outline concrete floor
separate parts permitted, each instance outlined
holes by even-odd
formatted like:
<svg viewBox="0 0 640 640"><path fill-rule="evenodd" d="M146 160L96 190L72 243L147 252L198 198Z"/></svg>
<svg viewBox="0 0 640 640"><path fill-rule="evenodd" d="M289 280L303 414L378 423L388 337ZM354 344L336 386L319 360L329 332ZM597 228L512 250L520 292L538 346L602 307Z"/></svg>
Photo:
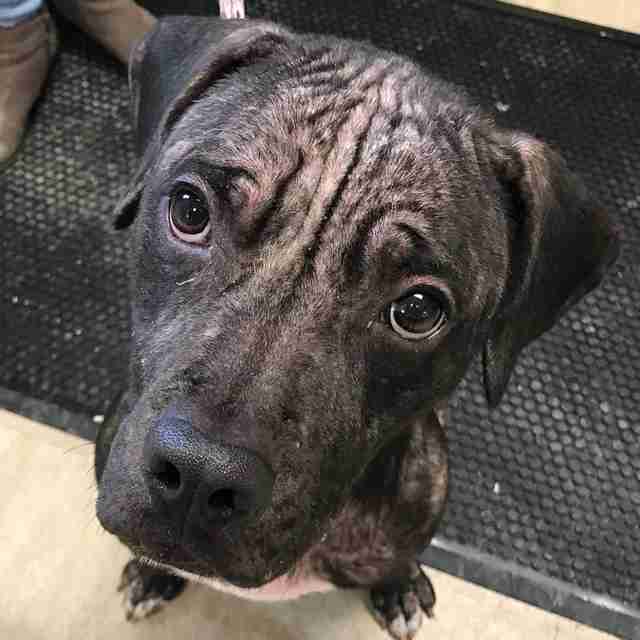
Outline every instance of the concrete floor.
<svg viewBox="0 0 640 640"><path fill-rule="evenodd" d="M250 603L193 585L168 609L147 621L133 625L125 621L116 587L120 570L128 558L126 550L99 528L94 512L95 489L92 468L92 446L77 438L0 410L0 639L31 640L164 639L285 640L382 640L387 637L375 624L366 609L365 595L358 592L337 592L306 597L292 603L272 604ZM609 636L430 569L438 597L435 620L426 622L418 637L445 640L605 640ZM513 0L518 4L640 33L640 3L636 0Z"/></svg>

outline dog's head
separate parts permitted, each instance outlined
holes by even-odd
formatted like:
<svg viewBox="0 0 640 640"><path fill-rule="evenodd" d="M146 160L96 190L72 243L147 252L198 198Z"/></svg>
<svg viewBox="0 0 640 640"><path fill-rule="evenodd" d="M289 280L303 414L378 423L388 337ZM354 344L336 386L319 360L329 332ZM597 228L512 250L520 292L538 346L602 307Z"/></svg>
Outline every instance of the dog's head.
<svg viewBox="0 0 640 640"><path fill-rule="evenodd" d="M485 383L490 404L498 403L520 350L552 325L564 309L595 286L618 252L610 221L555 152L534 137L499 129L456 89L425 74L407 60L365 45L316 36L300 36L267 22L174 18L161 21L133 55L131 82L141 164L117 212L120 226L133 225L133 406L115 437L100 484L98 511L101 522L135 550L154 559L200 575L221 577L241 586L258 586L290 569L319 537L374 457L453 391L475 354L484 350Z"/></svg>

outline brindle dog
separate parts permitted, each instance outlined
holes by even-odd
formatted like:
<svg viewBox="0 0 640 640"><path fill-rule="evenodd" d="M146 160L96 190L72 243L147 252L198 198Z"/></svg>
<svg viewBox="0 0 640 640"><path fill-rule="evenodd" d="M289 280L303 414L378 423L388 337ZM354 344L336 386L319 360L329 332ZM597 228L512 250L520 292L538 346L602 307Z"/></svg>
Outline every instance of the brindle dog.
<svg viewBox="0 0 640 640"><path fill-rule="evenodd" d="M329 585L369 588L377 617L396 638L410 638L434 604L434 590L414 559L432 537L444 508L447 489L446 437L438 415L476 354L483 352L485 385L490 405L499 403L520 350L553 325L566 308L596 286L617 254L617 235L607 215L553 149L526 134L500 129L457 88L427 74L407 59L364 44L313 35L299 35L269 22L177 17L163 20L138 48L131 65L131 85L141 163L118 210L118 226L133 225L132 280L132 355L129 388L114 420L100 432L96 454L99 521L135 552L123 578L131 618L142 616L177 594L188 577L255 598L291 597Z"/></svg>

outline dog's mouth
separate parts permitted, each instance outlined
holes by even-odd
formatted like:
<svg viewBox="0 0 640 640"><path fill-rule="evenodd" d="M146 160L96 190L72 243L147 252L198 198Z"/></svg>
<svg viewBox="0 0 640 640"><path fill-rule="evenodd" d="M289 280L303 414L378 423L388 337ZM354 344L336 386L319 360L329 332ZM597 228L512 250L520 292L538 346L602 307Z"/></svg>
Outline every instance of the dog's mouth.
<svg viewBox="0 0 640 640"><path fill-rule="evenodd" d="M218 591L229 593L241 598L257 601L276 601L293 599L309 593L330 591L335 587L330 583L322 579L306 575L295 568L288 573L258 585L244 578L238 577L227 579L199 575L172 565L159 562L145 556L138 559L145 563L186 579L195 582L205 585Z"/></svg>
<svg viewBox="0 0 640 640"><path fill-rule="evenodd" d="M264 573L258 573L251 575L216 570L214 563L205 561L193 555L186 549L179 545L166 546L162 545L149 546L137 544L119 537L120 541L132 551L135 557L145 564L163 569L170 573L180 576L192 581L205 584L218 590L234 592L254 591L263 589L273 582L295 574L295 566L283 575L276 575L267 568Z"/></svg>
<svg viewBox="0 0 640 640"><path fill-rule="evenodd" d="M208 584L217 588L226 587L233 589L253 589L262 587L269 579L269 577L235 575L229 574L219 575L209 566L191 555L185 550L177 546L150 549L145 546L134 544L119 537L120 541L127 546L140 561L151 566L161 568L169 572L191 580Z"/></svg>
<svg viewBox="0 0 640 640"><path fill-rule="evenodd" d="M171 562L162 562L154 559L146 555L142 555L138 557L140 561L151 566L163 569L170 573L183 577L192 581L202 583L217 589L226 590L236 590L259 589L265 585L264 581L259 581L242 576L228 576L224 577L209 575L203 575L198 572L198 568L195 563L186 561L175 560Z"/></svg>

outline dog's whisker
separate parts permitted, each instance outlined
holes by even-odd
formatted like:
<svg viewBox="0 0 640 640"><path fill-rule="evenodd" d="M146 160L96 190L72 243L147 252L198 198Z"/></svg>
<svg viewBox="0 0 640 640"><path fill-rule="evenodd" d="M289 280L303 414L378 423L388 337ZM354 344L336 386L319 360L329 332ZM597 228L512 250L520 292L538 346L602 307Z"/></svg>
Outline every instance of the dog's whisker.
<svg viewBox="0 0 640 640"><path fill-rule="evenodd" d="M66 455L74 452L89 446L94 446L94 442L85 442L80 444L71 446L63 452L65 456Z"/></svg>
<svg viewBox="0 0 640 640"><path fill-rule="evenodd" d="M104 529L101 527L99 522L97 518L93 512L83 528L83 532L86 533L89 528L93 525L96 525L100 531L104 532Z"/></svg>
<svg viewBox="0 0 640 640"><path fill-rule="evenodd" d="M86 501L83 508L85 510L90 510L95 518L95 498L91 495L87 497L86 496Z"/></svg>

